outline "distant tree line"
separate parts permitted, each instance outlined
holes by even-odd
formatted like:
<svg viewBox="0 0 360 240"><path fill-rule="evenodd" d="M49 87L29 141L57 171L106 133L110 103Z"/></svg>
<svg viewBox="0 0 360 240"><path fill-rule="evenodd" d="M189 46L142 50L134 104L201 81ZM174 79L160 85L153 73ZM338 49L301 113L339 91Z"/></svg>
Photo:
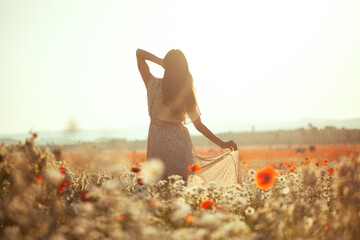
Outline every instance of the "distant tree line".
<svg viewBox="0 0 360 240"><path fill-rule="evenodd" d="M302 128L291 130L264 131L262 132L248 132L232 133L232 132L217 134L221 139L226 140L232 139L239 145L276 144L287 144L310 145L346 144L360 144L360 129L347 129L343 128L339 129L332 126L326 126L322 129L318 129L311 124L309 124L309 129ZM203 146L210 145L215 146L203 136L195 136L192 138L195 146Z"/></svg>
<svg viewBox="0 0 360 240"><path fill-rule="evenodd" d="M225 141L232 139L240 146L253 145L274 145L278 144L295 145L313 145L360 144L360 129L347 129L343 128L339 129L332 126L326 126L322 129L319 129L310 124L308 129L302 128L290 130L265 131L259 132L252 131L250 132L231 132L216 134ZM99 147L103 150L142 150L146 149L147 140L130 141L123 139L113 139L100 142L87 142L70 145L47 145L51 149L61 147L62 151L70 152L91 147L95 145ZM192 140L195 147L214 147L217 146L203 136L192 136Z"/></svg>

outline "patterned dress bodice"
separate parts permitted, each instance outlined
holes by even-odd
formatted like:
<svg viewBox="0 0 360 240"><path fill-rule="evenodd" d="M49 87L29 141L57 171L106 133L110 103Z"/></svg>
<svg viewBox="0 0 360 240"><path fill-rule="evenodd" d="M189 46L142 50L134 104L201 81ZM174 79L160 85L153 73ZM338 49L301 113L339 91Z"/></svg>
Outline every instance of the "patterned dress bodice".
<svg viewBox="0 0 360 240"><path fill-rule="evenodd" d="M157 78L151 75L148 81L147 87L147 91L148 109L149 115L152 120L158 120L163 122L176 123L180 123L187 124L196 120L200 116L200 112L198 110L188 114L183 114L182 116L176 117L172 115L170 108L163 103L163 93L161 83L162 79Z"/></svg>

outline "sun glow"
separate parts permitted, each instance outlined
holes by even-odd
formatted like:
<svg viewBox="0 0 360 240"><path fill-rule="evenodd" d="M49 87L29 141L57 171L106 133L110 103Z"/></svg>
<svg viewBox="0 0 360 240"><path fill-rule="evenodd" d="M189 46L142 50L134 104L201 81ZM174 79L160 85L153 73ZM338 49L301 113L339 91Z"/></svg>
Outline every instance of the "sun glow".
<svg viewBox="0 0 360 240"><path fill-rule="evenodd" d="M200 109L204 110L210 119L221 119L225 114L229 118L238 119L239 113L231 110L239 106L244 114L250 114L249 118L253 120L270 119L274 121L284 119L293 120L316 114L313 110L320 107L320 103L316 103L309 109L310 102L304 98L311 98L316 95L326 97L327 92L321 90L330 81L340 88L344 88L344 84L336 80L340 76L339 71L345 73L350 67L340 63L340 59L346 58L349 64L353 63L354 55L350 54L354 46L359 53L359 44L354 45L350 43L350 39L360 39L360 35L351 33L351 21L359 23L359 18L354 15L349 6L337 6L334 2L314 1L291 2L287 1L263 1L256 3L249 1L233 1L221 3L214 1L182 1L173 6L172 17L172 35L175 47L182 48L186 55L194 78L194 82L199 93ZM323 106L317 113L324 116L330 109L329 105L322 102ZM355 77L360 77L359 72L354 75L349 75L346 81L350 84L360 85L354 81Z"/></svg>
<svg viewBox="0 0 360 240"><path fill-rule="evenodd" d="M104 2L79 0L75 3L70 1L52 1L39 5L26 1L1 1L0 6L0 22L2 55L0 53L0 108L7 117L0 119L0 134L27 132L33 127L37 130L63 130L70 118L75 120L81 129L107 129L148 124L146 92L136 65L135 50L140 47L162 58L171 48L179 48L186 55L198 95L199 107L205 122L239 122L300 120L305 117L342 119L359 117L358 98L360 71L356 64L360 61L359 3L355 1L287 1L283 0L265 1L161 1L110 1ZM162 78L163 69L149 62L152 73Z"/></svg>

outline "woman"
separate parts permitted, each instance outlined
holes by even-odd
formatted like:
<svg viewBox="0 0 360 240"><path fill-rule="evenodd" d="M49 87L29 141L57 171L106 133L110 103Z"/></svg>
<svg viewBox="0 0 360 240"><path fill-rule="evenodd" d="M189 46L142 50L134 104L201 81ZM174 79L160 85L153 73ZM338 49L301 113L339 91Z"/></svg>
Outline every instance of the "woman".
<svg viewBox="0 0 360 240"><path fill-rule="evenodd" d="M224 142L216 136L201 122L200 113L195 96L194 91L192 75L190 74L187 61L183 53L177 49L170 50L163 59L141 49L137 49L136 53L138 68L147 89L148 105L148 109L151 120L149 131L147 146L147 160L154 158L160 159L164 162L165 168L164 179L172 175L180 175L189 185L205 183L211 181L215 182L220 185L229 185L241 182L241 176L237 148L236 144L232 141ZM202 156L196 153L191 140L188 130L183 124L188 124L192 122L197 130L214 143L222 148L226 148L229 150L210 156ZM165 69L163 78L157 78L152 75L145 60L148 60L158 64ZM200 171L190 171L188 167L193 165L197 165L201 167Z"/></svg>

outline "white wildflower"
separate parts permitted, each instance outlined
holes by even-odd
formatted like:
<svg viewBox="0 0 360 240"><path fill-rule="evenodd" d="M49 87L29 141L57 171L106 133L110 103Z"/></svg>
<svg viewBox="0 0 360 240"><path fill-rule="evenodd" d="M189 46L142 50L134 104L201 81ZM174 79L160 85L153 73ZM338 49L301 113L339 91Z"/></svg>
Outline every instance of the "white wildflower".
<svg viewBox="0 0 360 240"><path fill-rule="evenodd" d="M201 193L205 192L205 188L204 188L200 186L200 187L197 188L197 193L201 194Z"/></svg>
<svg viewBox="0 0 360 240"><path fill-rule="evenodd" d="M253 208L249 206L249 208L248 206L245 210L245 214L248 216L250 216L254 215L255 211L254 208Z"/></svg>
<svg viewBox="0 0 360 240"><path fill-rule="evenodd" d="M198 186L194 185L195 186L191 186L190 189L191 193L193 194L197 194L198 192Z"/></svg>
<svg viewBox="0 0 360 240"><path fill-rule="evenodd" d="M157 183L162 177L164 172L164 163L159 159L154 158L156 159L151 159L149 160L143 165L142 170L143 177L144 181L144 183L152 185Z"/></svg>
<svg viewBox="0 0 360 240"><path fill-rule="evenodd" d="M190 188L186 188L185 191L185 195L189 197L190 195L191 197L192 192Z"/></svg>
<svg viewBox="0 0 360 240"><path fill-rule="evenodd" d="M140 185L136 185L134 189L137 196L140 197L144 196L145 194L145 187Z"/></svg>
<svg viewBox="0 0 360 240"><path fill-rule="evenodd" d="M188 213L189 214L191 211L191 207L187 204L186 204L184 200L184 202L178 200L173 203L175 204L172 204L172 209L173 211L171 217L173 221L177 221L183 219L185 219Z"/></svg>
<svg viewBox="0 0 360 240"><path fill-rule="evenodd" d="M294 178L297 179L298 175L295 173L290 173L289 176Z"/></svg>
<svg viewBox="0 0 360 240"><path fill-rule="evenodd" d="M183 178L179 175L172 175L168 177L168 179L174 181L182 179Z"/></svg>
<svg viewBox="0 0 360 240"><path fill-rule="evenodd" d="M242 207L247 205L247 199L243 197L236 197L233 201L233 205L237 207Z"/></svg>
<svg viewBox="0 0 360 240"><path fill-rule="evenodd" d="M281 192L281 193L285 195L289 193L290 193L290 188L288 187L286 187L282 189Z"/></svg>
<svg viewBox="0 0 360 240"><path fill-rule="evenodd" d="M159 187L162 187L166 185L167 181L165 180L161 180L157 183Z"/></svg>
<svg viewBox="0 0 360 240"><path fill-rule="evenodd" d="M185 203L185 199L180 197L178 199L177 197L177 202L181 204L184 203Z"/></svg>
<svg viewBox="0 0 360 240"><path fill-rule="evenodd" d="M185 180L184 182L181 178L180 180L178 180L173 183L173 187L176 188L182 188L180 187L184 186L185 182Z"/></svg>
<svg viewBox="0 0 360 240"><path fill-rule="evenodd" d="M281 176L276 179L281 183L285 183L286 182L286 178L283 176Z"/></svg>
<svg viewBox="0 0 360 240"><path fill-rule="evenodd" d="M44 177L46 181L47 181L53 184L57 184L58 180L59 179L63 177L60 172L59 169L51 168L50 169L46 169L43 174Z"/></svg>
<svg viewBox="0 0 360 240"><path fill-rule="evenodd" d="M209 189L215 189L217 187L217 183L214 181L210 181L205 183L205 187Z"/></svg>
<svg viewBox="0 0 360 240"><path fill-rule="evenodd" d="M248 170L248 175L250 175L250 177L255 177L256 171L257 170L251 169Z"/></svg>

